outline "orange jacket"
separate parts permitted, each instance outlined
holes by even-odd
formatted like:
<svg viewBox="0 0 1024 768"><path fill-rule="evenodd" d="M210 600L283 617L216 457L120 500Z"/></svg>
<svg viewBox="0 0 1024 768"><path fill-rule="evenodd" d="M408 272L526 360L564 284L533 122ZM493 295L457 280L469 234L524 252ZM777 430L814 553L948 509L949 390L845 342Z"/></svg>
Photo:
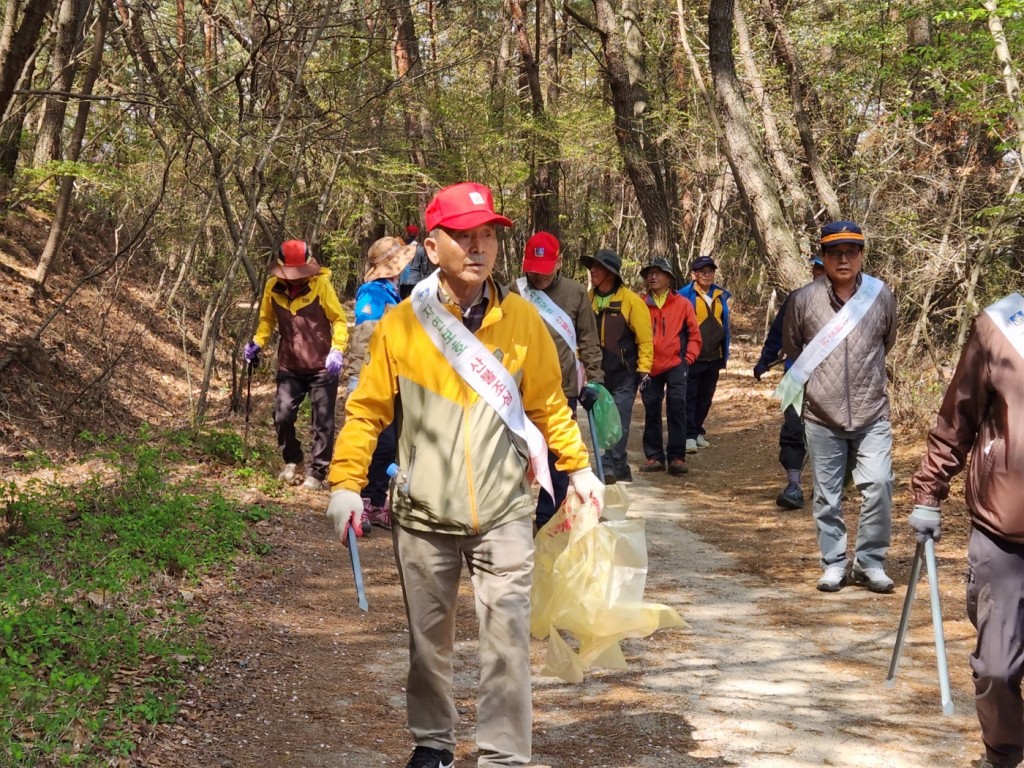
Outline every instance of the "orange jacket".
<svg viewBox="0 0 1024 768"><path fill-rule="evenodd" d="M654 355L650 375L657 375L673 368L685 361L689 365L697 359L702 347L702 340L693 305L686 299L673 291L669 291L662 307L658 307L652 295L646 294L643 298L649 309L653 328Z"/></svg>

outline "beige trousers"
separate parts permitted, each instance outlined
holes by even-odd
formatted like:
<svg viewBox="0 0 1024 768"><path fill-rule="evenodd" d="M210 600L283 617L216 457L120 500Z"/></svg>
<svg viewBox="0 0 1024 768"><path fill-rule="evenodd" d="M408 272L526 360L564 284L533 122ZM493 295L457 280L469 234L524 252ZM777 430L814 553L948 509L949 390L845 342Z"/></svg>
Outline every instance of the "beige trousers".
<svg viewBox="0 0 1024 768"><path fill-rule="evenodd" d="M534 549L532 517L523 517L472 537L416 531L396 525L393 530L396 559L405 602L410 634L410 664L407 686L408 723L416 745L454 751L458 714L453 697L453 661L456 604L463 559L471 576L478 622L480 675L477 702L477 741L480 767L528 765L531 756L532 716L529 621Z"/></svg>

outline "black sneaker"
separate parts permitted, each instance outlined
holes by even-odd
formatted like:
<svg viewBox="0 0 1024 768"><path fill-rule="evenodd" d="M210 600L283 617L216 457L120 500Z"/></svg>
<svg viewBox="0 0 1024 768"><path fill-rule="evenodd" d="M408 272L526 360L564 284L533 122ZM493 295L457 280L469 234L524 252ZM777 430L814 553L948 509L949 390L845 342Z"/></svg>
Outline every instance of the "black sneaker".
<svg viewBox="0 0 1024 768"><path fill-rule="evenodd" d="M617 482L618 478L615 472L609 469L605 468L603 472L604 476L603 480L605 485L611 485Z"/></svg>
<svg viewBox="0 0 1024 768"><path fill-rule="evenodd" d="M453 768L454 764L454 756L452 752L447 750L440 750L423 746L416 746L407 764L406 768Z"/></svg>
<svg viewBox="0 0 1024 768"><path fill-rule="evenodd" d="M791 483L782 491L776 499L776 505L783 508L794 510L803 508L805 503L804 496L801 487L795 483Z"/></svg>
<svg viewBox="0 0 1024 768"><path fill-rule="evenodd" d="M618 482L633 483L633 478L632 473L630 467L627 465L624 469L616 473Z"/></svg>
<svg viewBox="0 0 1024 768"><path fill-rule="evenodd" d="M653 458L649 458L645 460L644 464L640 465L639 470L644 473L657 472L665 471L665 462Z"/></svg>

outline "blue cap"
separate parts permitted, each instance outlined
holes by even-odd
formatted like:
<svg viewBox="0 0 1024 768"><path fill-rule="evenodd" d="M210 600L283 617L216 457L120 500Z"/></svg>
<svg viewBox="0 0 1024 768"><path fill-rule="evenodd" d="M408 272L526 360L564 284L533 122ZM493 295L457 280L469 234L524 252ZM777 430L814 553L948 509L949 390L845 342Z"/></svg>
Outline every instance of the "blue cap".
<svg viewBox="0 0 1024 768"><path fill-rule="evenodd" d="M837 245L846 243L858 245L864 247L865 239L860 226L849 220L842 220L829 223L823 226L821 230L820 243L821 248L827 248Z"/></svg>
<svg viewBox="0 0 1024 768"><path fill-rule="evenodd" d="M823 267L824 263L821 256L817 254L815 254L810 257L809 261L811 265Z"/></svg>
<svg viewBox="0 0 1024 768"><path fill-rule="evenodd" d="M709 266L713 269L717 270L717 265L710 256L702 255L697 258L693 263L691 267L692 272Z"/></svg>

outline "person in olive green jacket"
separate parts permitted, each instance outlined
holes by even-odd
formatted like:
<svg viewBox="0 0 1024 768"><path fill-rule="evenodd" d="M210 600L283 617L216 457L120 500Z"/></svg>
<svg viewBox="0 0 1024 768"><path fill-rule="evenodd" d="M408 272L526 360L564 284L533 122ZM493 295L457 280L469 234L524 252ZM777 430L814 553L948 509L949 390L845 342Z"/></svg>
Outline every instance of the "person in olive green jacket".
<svg viewBox="0 0 1024 768"><path fill-rule="evenodd" d="M577 402L589 412L597 399L597 390L584 383L598 384L603 382L602 357L595 316L585 287L560 273L561 259L559 241L551 233L536 232L527 242L522 265L524 276L511 286L512 290L522 295L536 307L544 320L557 348L562 375L562 389L575 416ZM555 467L556 455L549 451L549 457L554 497L542 488L539 493L536 516L537 528L542 527L550 520L566 498L569 483L567 475Z"/></svg>
<svg viewBox="0 0 1024 768"><path fill-rule="evenodd" d="M632 482L632 475L627 455L627 444L632 411L638 389L647 385L653 360L653 332L650 313L642 298L624 286L621 277L621 259L615 252L607 249L600 249L591 257L583 257L580 262L589 270L593 287L590 292L593 309L597 316L599 335L603 355L604 385L611 392L619 413L622 426L622 436L619 442L606 451L603 462L605 481L608 485L617 481Z"/></svg>

